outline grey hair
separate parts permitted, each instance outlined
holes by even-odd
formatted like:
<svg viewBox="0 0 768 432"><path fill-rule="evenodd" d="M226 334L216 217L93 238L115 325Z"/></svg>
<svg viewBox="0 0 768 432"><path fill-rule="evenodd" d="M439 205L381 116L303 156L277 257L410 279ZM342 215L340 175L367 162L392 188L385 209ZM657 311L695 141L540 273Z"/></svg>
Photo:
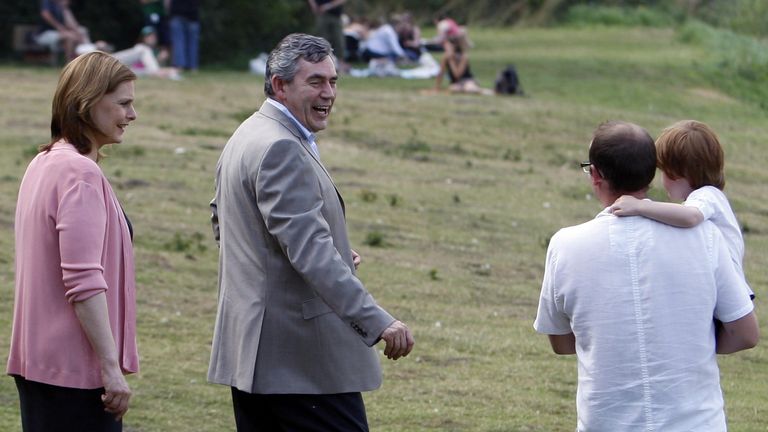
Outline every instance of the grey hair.
<svg viewBox="0 0 768 432"><path fill-rule="evenodd" d="M264 91L266 96L274 96L274 90L271 83L272 76L275 76L287 82L291 82L294 78L298 71L298 65L300 58L312 63L319 63L329 56L333 57L333 50L329 42L322 38L301 33L293 33L283 38L269 55L266 68Z"/></svg>

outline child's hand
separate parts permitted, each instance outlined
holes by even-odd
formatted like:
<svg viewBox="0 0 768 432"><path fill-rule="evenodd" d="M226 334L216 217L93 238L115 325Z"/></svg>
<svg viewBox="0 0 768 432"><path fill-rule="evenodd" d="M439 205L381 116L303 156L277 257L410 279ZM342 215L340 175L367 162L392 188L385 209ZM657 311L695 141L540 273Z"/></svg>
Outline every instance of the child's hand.
<svg viewBox="0 0 768 432"><path fill-rule="evenodd" d="M619 198L611 205L610 210L614 215L619 216L631 216L640 214L640 208L643 202L643 201L629 195L624 195Z"/></svg>

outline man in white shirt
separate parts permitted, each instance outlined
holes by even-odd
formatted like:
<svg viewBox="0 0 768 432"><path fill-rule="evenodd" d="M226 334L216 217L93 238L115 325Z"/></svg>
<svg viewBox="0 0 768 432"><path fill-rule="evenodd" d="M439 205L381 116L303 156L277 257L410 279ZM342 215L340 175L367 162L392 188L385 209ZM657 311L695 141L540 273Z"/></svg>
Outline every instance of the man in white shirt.
<svg viewBox="0 0 768 432"><path fill-rule="evenodd" d="M705 222L694 228L675 228L640 216L616 217L606 209L591 221L561 230L552 237L549 247L535 329L549 337L553 350L558 354L578 354L577 431L726 431L726 424L716 353L725 354L751 348L757 344L759 332L747 286L732 264L724 239L711 222ZM582 164L590 176L595 195L606 208L624 193L643 199L655 174L656 156L653 139L640 126L622 122L607 122L596 129L589 151L589 162ZM714 318L723 322L723 327L715 331Z"/></svg>

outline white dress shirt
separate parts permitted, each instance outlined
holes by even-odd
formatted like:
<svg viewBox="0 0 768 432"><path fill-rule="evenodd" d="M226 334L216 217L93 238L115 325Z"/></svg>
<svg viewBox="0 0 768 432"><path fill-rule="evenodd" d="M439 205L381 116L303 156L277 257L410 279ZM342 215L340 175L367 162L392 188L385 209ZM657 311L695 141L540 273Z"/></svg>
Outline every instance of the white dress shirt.
<svg viewBox="0 0 768 432"><path fill-rule="evenodd" d="M316 135L311 132L292 114L288 108L279 102L271 98L267 98L266 101L272 105L277 108L292 120L296 125L309 143L311 148L318 159L319 159L319 150L317 145L315 141Z"/></svg>
<svg viewBox="0 0 768 432"><path fill-rule="evenodd" d="M713 317L727 323L746 316L753 308L746 284L733 265L722 235L710 221L691 228L677 228L638 216L618 218L606 209L593 220L577 226L562 229L552 237L548 250L538 312L534 327L540 333L555 335L574 333L578 364L577 431L631 431L726 431L726 424L715 351L715 333Z"/></svg>

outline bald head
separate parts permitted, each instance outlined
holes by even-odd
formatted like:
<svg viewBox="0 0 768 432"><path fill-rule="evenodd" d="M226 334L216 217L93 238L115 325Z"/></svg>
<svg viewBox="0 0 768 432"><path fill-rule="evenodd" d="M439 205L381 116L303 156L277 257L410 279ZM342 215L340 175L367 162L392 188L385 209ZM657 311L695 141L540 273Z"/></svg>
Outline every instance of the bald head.
<svg viewBox="0 0 768 432"><path fill-rule="evenodd" d="M600 124L595 130L589 152L589 160L611 187L616 194L631 194L645 190L654 178L656 167L656 149L653 140L646 130L635 124L621 121L610 121Z"/></svg>

